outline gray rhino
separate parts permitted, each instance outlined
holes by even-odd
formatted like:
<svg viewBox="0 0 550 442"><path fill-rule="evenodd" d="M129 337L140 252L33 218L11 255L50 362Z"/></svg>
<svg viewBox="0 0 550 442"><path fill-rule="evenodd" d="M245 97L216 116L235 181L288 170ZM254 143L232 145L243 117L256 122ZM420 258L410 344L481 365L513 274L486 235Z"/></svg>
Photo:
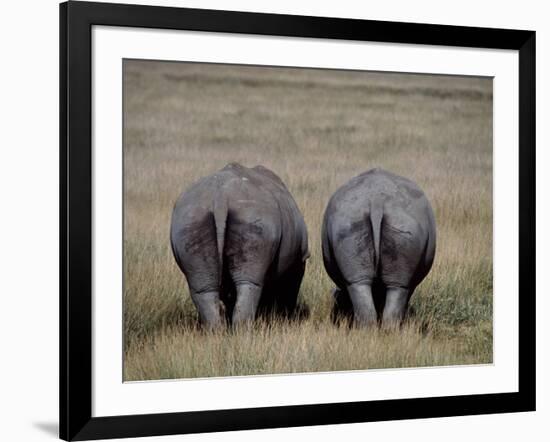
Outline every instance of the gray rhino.
<svg viewBox="0 0 550 442"><path fill-rule="evenodd" d="M334 193L325 211L322 230L322 249L325 268L337 287L333 292L334 298L333 321L343 317L352 317L354 324L371 326L381 320L383 326L396 326L404 318L410 298L418 284L423 280L430 270L434 259L436 242L436 229L433 211L429 202L422 190L412 181L380 169L372 169L353 178Z"/></svg>
<svg viewBox="0 0 550 442"><path fill-rule="evenodd" d="M187 279L192 299L199 312L200 322L208 328L214 328L228 322L234 325L254 319L260 311L291 315L296 308L298 294L308 256L307 230L302 216L296 203L281 179L273 172L262 166L248 168L233 162L216 173L201 179L181 194L174 207L171 224L171 245L175 260Z"/></svg>

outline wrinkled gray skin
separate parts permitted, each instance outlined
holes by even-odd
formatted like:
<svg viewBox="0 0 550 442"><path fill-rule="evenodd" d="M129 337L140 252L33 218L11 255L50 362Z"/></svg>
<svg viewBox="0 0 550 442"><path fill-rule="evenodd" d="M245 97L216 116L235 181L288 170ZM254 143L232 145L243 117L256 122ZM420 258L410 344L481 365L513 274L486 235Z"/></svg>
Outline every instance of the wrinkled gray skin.
<svg viewBox="0 0 550 442"><path fill-rule="evenodd" d="M186 276L192 299L198 310L201 323L208 328L215 328L228 322L234 325L254 319L259 311L291 315L296 307L297 297L308 255L307 232L303 218L293 198L279 177L263 166L248 168L236 163L226 166L216 173L201 179L180 195L173 210L171 226L171 245L176 262Z"/></svg>
<svg viewBox="0 0 550 442"><path fill-rule="evenodd" d="M435 256L436 230L434 216L430 203L420 188L410 180L380 169L373 169L355 177L335 192L328 204L324 217L322 232L322 245L325 268L337 287L334 291L335 303L333 311L333 321L343 317L352 317L355 324L362 326L374 325L381 321L383 326L397 326L404 317L410 299L416 287L430 271Z"/></svg>

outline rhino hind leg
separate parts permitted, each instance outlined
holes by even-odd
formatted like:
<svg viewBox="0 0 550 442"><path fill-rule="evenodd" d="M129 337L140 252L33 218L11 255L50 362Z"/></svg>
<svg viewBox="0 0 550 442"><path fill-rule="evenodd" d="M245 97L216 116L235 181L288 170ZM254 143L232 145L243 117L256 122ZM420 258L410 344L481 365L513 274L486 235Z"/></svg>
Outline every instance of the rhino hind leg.
<svg viewBox="0 0 550 442"><path fill-rule="evenodd" d="M402 287L388 287L386 293L386 298L382 318L382 326L385 328L393 328L400 325L405 316L410 295L410 290Z"/></svg>
<svg viewBox="0 0 550 442"><path fill-rule="evenodd" d="M208 291L199 293L195 292L191 292L191 297L199 313L200 321L204 328L211 330L218 328L225 324L225 318L224 305L220 299L219 292L215 291Z"/></svg>
<svg viewBox="0 0 550 442"><path fill-rule="evenodd" d="M369 327L377 324L377 314L372 292L372 288L370 284L365 282L350 284L347 288L353 309L354 315L354 324L358 326L365 326Z"/></svg>
<svg viewBox="0 0 550 442"><path fill-rule="evenodd" d="M277 319L298 320L306 319L309 314L309 309L307 305L302 302L298 301L300 287L303 277L305 265L297 266L275 280L271 279L264 286L258 309L258 315L267 320Z"/></svg>
<svg viewBox="0 0 550 442"><path fill-rule="evenodd" d="M244 282L242 283L236 284L236 299L232 316L232 324L235 326L253 321L255 318L262 292L262 287L252 283Z"/></svg>

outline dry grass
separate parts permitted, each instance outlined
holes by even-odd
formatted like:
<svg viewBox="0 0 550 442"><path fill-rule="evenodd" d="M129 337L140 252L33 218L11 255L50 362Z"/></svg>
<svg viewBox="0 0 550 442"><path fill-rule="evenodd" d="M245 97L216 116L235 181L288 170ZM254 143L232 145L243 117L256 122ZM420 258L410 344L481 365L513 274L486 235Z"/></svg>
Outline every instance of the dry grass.
<svg viewBox="0 0 550 442"><path fill-rule="evenodd" d="M183 375L187 377L226 376L265 373L297 373L311 371L336 371L394 367L411 367L476 363L484 356L482 347L468 348L468 343L461 339L439 340L417 328L414 323L405 325L398 333L334 326L328 322L287 323L279 321L268 323L260 321L252 327L236 331L224 330L211 333L202 333L193 328L167 327L140 341L136 350L128 353L126 361L125 379L143 379L145 373L149 379L171 379Z"/></svg>
<svg viewBox="0 0 550 442"><path fill-rule="evenodd" d="M125 106L124 170L125 174L125 293L125 380L133 380L415 366L484 363L492 361L492 82L486 79L189 64L127 61L124 66ZM308 226L311 255L299 295L312 312L308 320L298 323L256 324L253 329L205 334L195 328L196 316L184 279L172 257L168 240L171 211L178 194L198 178L212 173L233 160L249 166L262 164L279 174L295 198ZM411 178L424 189L434 208L438 231L438 243L434 268L412 298L414 315L402 332L387 333L334 327L329 323L331 282L323 268L320 246L320 227L324 209L330 195L351 177L376 165Z"/></svg>

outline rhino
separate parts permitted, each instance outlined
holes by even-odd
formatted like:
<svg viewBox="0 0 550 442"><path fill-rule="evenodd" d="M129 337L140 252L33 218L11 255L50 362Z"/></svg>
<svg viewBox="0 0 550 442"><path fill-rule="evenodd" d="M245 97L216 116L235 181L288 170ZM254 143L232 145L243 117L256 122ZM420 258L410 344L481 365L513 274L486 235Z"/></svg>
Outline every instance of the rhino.
<svg viewBox="0 0 550 442"><path fill-rule="evenodd" d="M200 323L211 329L226 324L238 325L252 320L261 312L291 316L296 310L298 293L305 269L306 261L309 256L307 230L303 217L295 201L281 179L272 171L261 165L249 168L233 162L215 173L199 180L180 195L175 204L172 214L170 236L172 250L177 264L186 277L192 299L198 311Z"/></svg>
<svg viewBox="0 0 550 442"><path fill-rule="evenodd" d="M409 301L415 289L430 271L434 260L436 244L436 228L433 210L424 192L411 180L377 168L365 172L351 179L334 193L330 199L324 214L322 229L322 252L325 269L337 287L333 290L334 304L332 314L333 322L345 318L360 326L370 326L381 323L383 327L395 326L401 323L407 312Z"/></svg>

